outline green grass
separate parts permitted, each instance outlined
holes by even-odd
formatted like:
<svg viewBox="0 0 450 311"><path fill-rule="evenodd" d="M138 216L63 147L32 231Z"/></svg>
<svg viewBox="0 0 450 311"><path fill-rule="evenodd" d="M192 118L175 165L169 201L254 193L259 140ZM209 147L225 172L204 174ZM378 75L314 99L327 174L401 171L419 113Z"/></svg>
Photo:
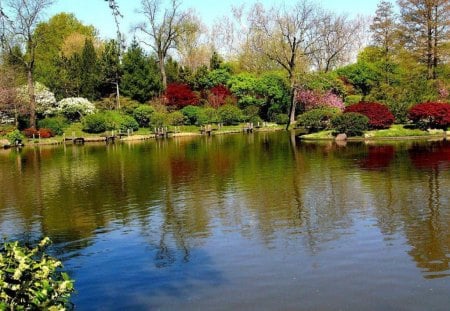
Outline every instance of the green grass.
<svg viewBox="0 0 450 311"><path fill-rule="evenodd" d="M405 125L393 125L389 129L366 131L363 137L352 137L353 139L372 138L391 138L414 137L418 137L441 136L445 133L441 130L425 131L418 129L405 128ZM323 131L311 134L303 135L302 138L307 139L317 140L326 139L333 139L333 131L329 130L330 131Z"/></svg>
<svg viewBox="0 0 450 311"><path fill-rule="evenodd" d="M415 129L405 128L404 125L392 125L389 129L379 130L375 130L366 132L366 137L382 138L399 137L425 136L436 135L443 135L443 132L438 131L434 133L432 132L424 131L419 129Z"/></svg>

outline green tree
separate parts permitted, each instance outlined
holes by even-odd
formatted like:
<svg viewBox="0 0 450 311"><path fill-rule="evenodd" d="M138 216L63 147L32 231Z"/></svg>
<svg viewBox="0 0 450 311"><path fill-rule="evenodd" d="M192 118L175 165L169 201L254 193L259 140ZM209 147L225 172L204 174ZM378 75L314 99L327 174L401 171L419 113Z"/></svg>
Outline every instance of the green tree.
<svg viewBox="0 0 450 311"><path fill-rule="evenodd" d="M97 33L94 27L85 25L80 21L71 13L60 13L50 18L47 22L40 23L36 28L34 35L37 38L41 38L42 43L36 47L36 79L53 89L54 84L59 77L57 65L60 57L65 40L70 36L74 34L78 34L93 40L96 37Z"/></svg>
<svg viewBox="0 0 450 311"><path fill-rule="evenodd" d="M143 103L162 92L162 86L158 71L157 62L155 58L146 56L143 50L136 41L133 41L131 45L123 55L122 64L123 76L122 74L121 85L122 94L140 102Z"/></svg>
<svg viewBox="0 0 450 311"><path fill-rule="evenodd" d="M111 94L115 94L116 98L116 108L120 108L119 93L119 84L122 71L121 65L120 61L119 46L116 40L109 40L105 45L103 50L100 56L99 62L101 79L100 89L99 89L101 97L107 97L111 95Z"/></svg>
<svg viewBox="0 0 450 311"><path fill-rule="evenodd" d="M84 47L81 56L80 66L81 74L80 95L91 100L97 99L99 98L99 94L97 90L99 83L99 66L95 49L93 43L91 39L86 39Z"/></svg>

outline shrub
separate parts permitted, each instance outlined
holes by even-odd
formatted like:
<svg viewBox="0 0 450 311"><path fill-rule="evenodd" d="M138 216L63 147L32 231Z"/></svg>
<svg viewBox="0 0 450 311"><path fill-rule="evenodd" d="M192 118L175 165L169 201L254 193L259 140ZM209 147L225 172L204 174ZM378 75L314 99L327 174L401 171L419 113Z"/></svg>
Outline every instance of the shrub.
<svg viewBox="0 0 450 311"><path fill-rule="evenodd" d="M193 92L187 84L172 83L167 86L167 88L165 93L165 97L169 106L175 106L173 107L181 108L190 105L196 105L199 100L198 96Z"/></svg>
<svg viewBox="0 0 450 311"><path fill-rule="evenodd" d="M48 128L40 128L38 131L38 133L41 139L42 138L50 138L54 136L54 134L52 130Z"/></svg>
<svg viewBox="0 0 450 311"><path fill-rule="evenodd" d="M179 126L184 124L185 117L181 111L175 111L173 112L168 114L167 116L167 120L170 125L175 126Z"/></svg>
<svg viewBox="0 0 450 311"><path fill-rule="evenodd" d="M334 108L317 108L319 109L314 109L306 112L298 116L297 121L298 125L303 126L311 132L315 132L331 128L331 120L342 112L338 109Z"/></svg>
<svg viewBox="0 0 450 311"><path fill-rule="evenodd" d="M218 108L218 116L220 121L224 123L226 125L230 125L239 123L242 119L243 118L243 114L241 110L237 107L232 105L225 105Z"/></svg>
<svg viewBox="0 0 450 311"><path fill-rule="evenodd" d="M283 113L279 113L274 115L273 121L278 124L287 124L289 121L289 117L288 115Z"/></svg>
<svg viewBox="0 0 450 311"><path fill-rule="evenodd" d="M64 133L64 129L67 125L67 122L65 118L61 117L54 117L50 118L46 118L38 121L38 127L40 128L44 128L51 129L52 132L56 135L61 135Z"/></svg>
<svg viewBox="0 0 450 311"><path fill-rule="evenodd" d="M181 111L184 116L185 123L188 125L203 125L208 117L205 114L205 109L200 107L190 105L183 108Z"/></svg>
<svg viewBox="0 0 450 311"><path fill-rule="evenodd" d="M415 124L419 127L423 129L432 128L439 128L446 129L450 124L450 104L446 103L430 102L425 103L421 103L416 105L411 108L408 114L408 118Z"/></svg>
<svg viewBox="0 0 450 311"><path fill-rule="evenodd" d="M88 99L77 97L72 98L66 98L58 102L57 107L58 111L65 116L68 120L75 121L79 120L84 116L94 113L96 109L94 104L87 100Z"/></svg>
<svg viewBox="0 0 450 311"><path fill-rule="evenodd" d="M337 109L344 110L344 105L340 97L334 94L330 91L324 93L324 92L313 90L300 90L297 94L297 100L303 107L305 111L317 108L324 107L339 108Z"/></svg>
<svg viewBox="0 0 450 311"><path fill-rule="evenodd" d="M102 113L97 113L95 114L89 115L84 117L82 121L83 129L83 131L90 133L101 133L105 131L106 131L106 119L104 114Z"/></svg>
<svg viewBox="0 0 450 311"><path fill-rule="evenodd" d="M360 102L360 103L346 107L344 111L345 113L352 112L359 113L365 115L369 120L369 129L384 129L390 127L394 121L394 117L387 107L387 106L383 105L379 103L371 102Z"/></svg>
<svg viewBox="0 0 450 311"><path fill-rule="evenodd" d="M334 130L338 133L344 133L350 136L358 136L362 135L364 131L368 129L369 118L362 114L351 112L338 115L331 120L331 125Z"/></svg>
<svg viewBox="0 0 450 311"><path fill-rule="evenodd" d="M389 109L394 116L395 118L395 123L399 124L403 124L407 122L408 120L408 112L411 106L411 105L405 102L393 102L388 104Z"/></svg>
<svg viewBox="0 0 450 311"><path fill-rule="evenodd" d="M216 123L220 122L218 112L219 111L213 108L206 108L203 110L204 118L206 119L199 119L199 125L210 123Z"/></svg>
<svg viewBox="0 0 450 311"><path fill-rule="evenodd" d="M345 98L345 105L351 105L356 104L362 101L362 95L347 95Z"/></svg>
<svg viewBox="0 0 450 311"><path fill-rule="evenodd" d="M232 93L231 92L226 86L222 85L217 85L211 89L209 94L208 97L208 102L211 107L217 108L221 106L226 104L228 99L232 97Z"/></svg>
<svg viewBox="0 0 450 311"><path fill-rule="evenodd" d="M45 116L52 115L57 112L56 105L56 101L54 93L50 92L48 88L44 85L36 81L34 85L35 90L36 112L37 114ZM17 89L17 100L20 102L28 103L29 99L28 89L28 85L23 85Z"/></svg>
<svg viewBox="0 0 450 311"><path fill-rule="evenodd" d="M62 266L60 261L45 254L44 249L50 242L49 238L44 238L35 248L21 247L18 242L5 242L0 250L0 310L64 310L68 306L70 295L73 290L73 282L66 273L60 273L56 271Z"/></svg>
<svg viewBox="0 0 450 311"><path fill-rule="evenodd" d="M137 130L138 130L139 126L139 125L136 120L132 117L128 115L126 115L116 111L108 111L104 113L106 122L106 130L118 130L122 132L126 132L128 129Z"/></svg>
<svg viewBox="0 0 450 311"><path fill-rule="evenodd" d="M39 134L37 130L33 128L27 128L23 130L23 135L28 138L35 138L39 136Z"/></svg>
<svg viewBox="0 0 450 311"><path fill-rule="evenodd" d="M11 145L15 145L17 143L15 142L20 142L24 139L24 135L18 130L17 129L7 134L7 138Z"/></svg>
<svg viewBox="0 0 450 311"><path fill-rule="evenodd" d="M150 120L150 126L154 128L157 128L162 127L168 125L167 114L162 112L160 112L156 111L158 112L153 113Z"/></svg>
<svg viewBox="0 0 450 311"><path fill-rule="evenodd" d="M139 126L144 127L149 127L151 117L155 110L154 108L148 105L141 105L134 109L133 114L134 119L139 123Z"/></svg>

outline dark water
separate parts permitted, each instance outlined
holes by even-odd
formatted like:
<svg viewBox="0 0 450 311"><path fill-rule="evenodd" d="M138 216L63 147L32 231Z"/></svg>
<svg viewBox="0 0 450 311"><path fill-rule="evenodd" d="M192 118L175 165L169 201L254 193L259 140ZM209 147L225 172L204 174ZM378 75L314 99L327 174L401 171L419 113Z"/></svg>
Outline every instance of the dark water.
<svg viewBox="0 0 450 311"><path fill-rule="evenodd" d="M0 233L12 239L33 240L49 235L54 242L51 251L64 261L65 267L76 281L77 292L72 298L78 310L411 310L450 310L450 142L420 142L369 144L355 143L340 147L333 143L307 143L296 140L286 133L261 134L190 138L125 144L30 148L19 151L0 151Z"/></svg>

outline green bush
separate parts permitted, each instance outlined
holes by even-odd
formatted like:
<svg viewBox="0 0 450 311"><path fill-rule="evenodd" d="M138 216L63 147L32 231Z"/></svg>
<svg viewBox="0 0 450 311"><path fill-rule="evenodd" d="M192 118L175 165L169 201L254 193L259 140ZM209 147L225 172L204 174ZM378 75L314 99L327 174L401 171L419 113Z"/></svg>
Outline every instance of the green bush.
<svg viewBox="0 0 450 311"><path fill-rule="evenodd" d="M287 124L289 121L289 116L287 114L279 113L280 114L275 114L273 117L273 121L278 124Z"/></svg>
<svg viewBox="0 0 450 311"><path fill-rule="evenodd" d="M46 118L38 121L38 128L46 128L50 129L53 133L55 135L63 135L65 127L67 127L68 124L66 119L62 117L53 117L49 118Z"/></svg>
<svg viewBox="0 0 450 311"><path fill-rule="evenodd" d="M73 290L73 282L66 273L58 273L57 271L62 265L60 261L45 254L44 249L50 242L49 238L44 238L35 248L21 247L18 242L4 242L0 250L0 310L65 310L68 306L70 295Z"/></svg>
<svg viewBox="0 0 450 311"><path fill-rule="evenodd" d="M200 120L199 118L199 125L202 125L210 123L216 123L220 122L218 112L216 109L212 108L205 108L203 112L204 114ZM203 118L204 116L204 120Z"/></svg>
<svg viewBox="0 0 450 311"><path fill-rule="evenodd" d="M231 125L239 123L243 118L243 114L241 110L237 107L232 105L225 105L218 108L218 114L219 120L225 124L226 125Z"/></svg>
<svg viewBox="0 0 450 311"><path fill-rule="evenodd" d="M394 115L395 119L395 123L400 124L404 124L408 122L408 113L411 106L410 104L403 102L392 102L387 105L392 114Z"/></svg>
<svg viewBox="0 0 450 311"><path fill-rule="evenodd" d="M105 132L107 128L105 114L103 113L95 113L97 114L88 115L83 118L82 123L83 127L83 131L87 132L88 133L100 133Z"/></svg>
<svg viewBox="0 0 450 311"><path fill-rule="evenodd" d="M15 145L17 143L15 142L20 142L24 139L24 135L18 130L17 129L7 134L7 138L11 145Z"/></svg>
<svg viewBox="0 0 450 311"><path fill-rule="evenodd" d="M158 128L160 127L167 126L168 124L168 122L167 113L160 112L156 112L152 114L150 122L150 126L154 128Z"/></svg>
<svg viewBox="0 0 450 311"><path fill-rule="evenodd" d="M311 132L315 132L328 129L331 127L331 120L342 112L336 108L319 108L317 109L313 109L302 114L298 116L297 120L297 124L304 127Z"/></svg>
<svg viewBox="0 0 450 311"><path fill-rule="evenodd" d="M134 119L138 122L139 126L144 127L149 127L151 117L155 110L152 106L146 105L141 105L134 109L133 114Z"/></svg>
<svg viewBox="0 0 450 311"><path fill-rule="evenodd" d="M362 95L349 95L345 97L345 105L347 106L352 105L358 103L362 101Z"/></svg>
<svg viewBox="0 0 450 311"><path fill-rule="evenodd" d="M332 119L331 124L332 128L336 131L337 134L341 133L345 133L349 136L360 136L368 129L369 119L365 116L359 113L349 112L337 116Z"/></svg>
<svg viewBox="0 0 450 311"><path fill-rule="evenodd" d="M185 117L183 113L179 111L175 111L173 112L168 114L167 117L168 124L174 126L179 126L184 124Z"/></svg>
<svg viewBox="0 0 450 311"><path fill-rule="evenodd" d="M185 118L185 123L188 125L203 125L208 117L205 114L205 109L200 107L196 106L189 105L189 106L184 107L181 111Z"/></svg>
<svg viewBox="0 0 450 311"><path fill-rule="evenodd" d="M127 132L128 129L131 129L135 131L139 129L139 125L135 119L129 115L126 115L116 111L108 111L103 114L105 114L106 124L106 130L118 130L122 132Z"/></svg>

